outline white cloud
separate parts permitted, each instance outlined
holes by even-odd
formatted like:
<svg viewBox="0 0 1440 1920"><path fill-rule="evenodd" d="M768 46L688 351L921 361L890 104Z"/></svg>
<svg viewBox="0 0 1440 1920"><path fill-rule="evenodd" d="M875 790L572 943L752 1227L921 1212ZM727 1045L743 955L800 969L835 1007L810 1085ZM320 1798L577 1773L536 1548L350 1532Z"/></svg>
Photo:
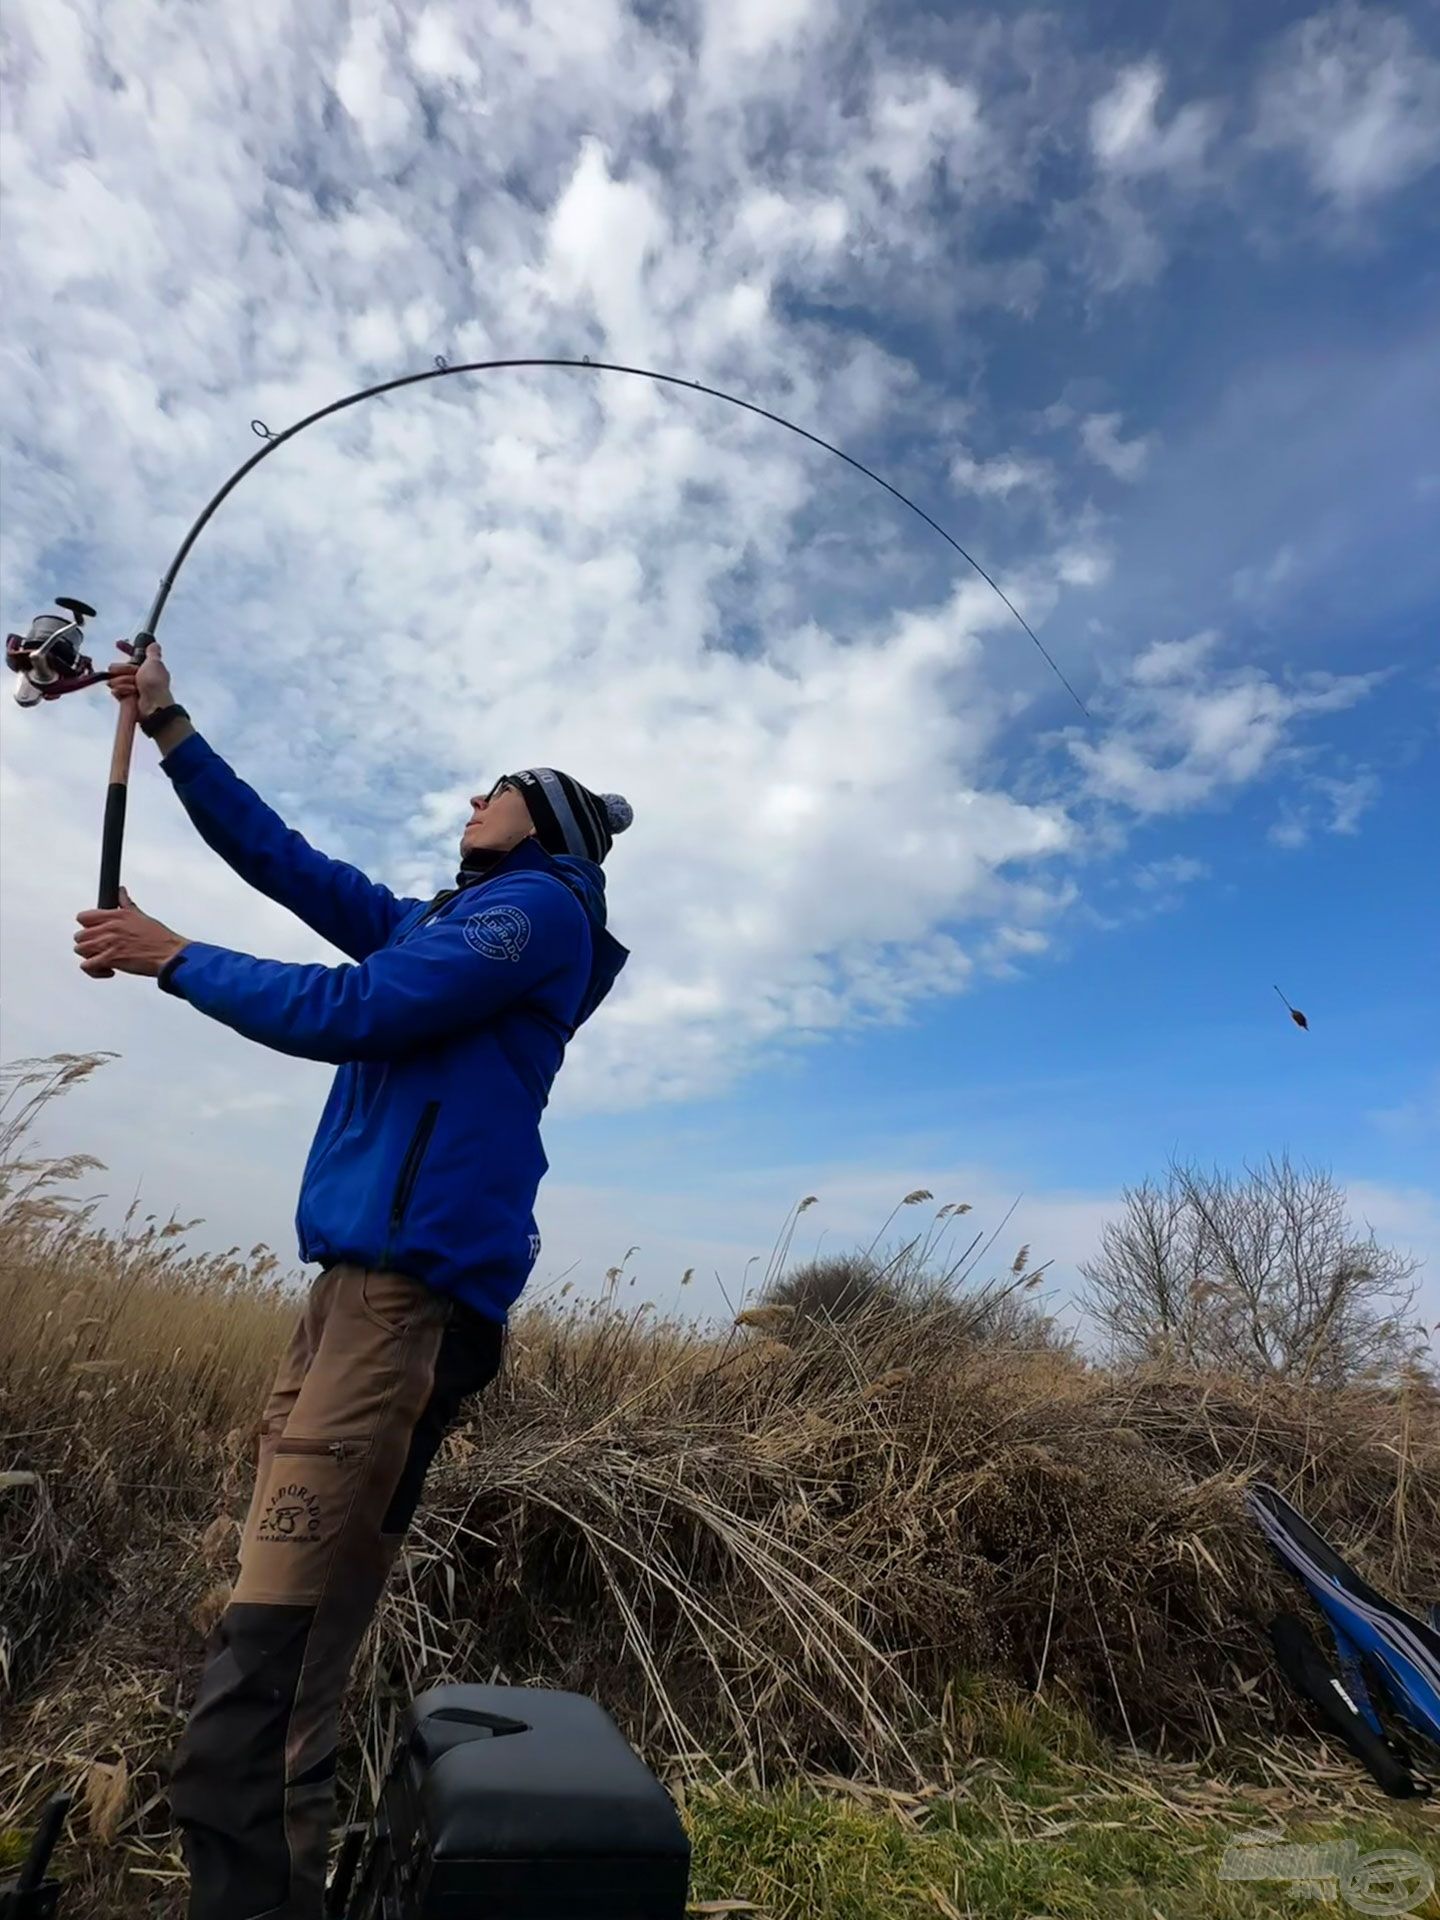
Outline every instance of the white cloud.
<svg viewBox="0 0 1440 1920"><path fill-rule="evenodd" d="M1217 132L1218 116L1213 105L1198 102L1183 106L1162 126L1156 112L1166 85L1164 68L1152 58L1122 69L1111 89L1093 104L1090 117L1090 142L1098 167L1116 176L1155 174L1191 175L1200 167Z"/></svg>
<svg viewBox="0 0 1440 1920"><path fill-rule="evenodd" d="M871 133L862 150L863 164L880 172L892 187L904 194L923 182L934 167L945 165L955 186L960 186L981 152L984 137L978 93L971 85L956 85L931 69L923 72L883 74L877 79L871 102Z"/></svg>
<svg viewBox="0 0 1440 1920"><path fill-rule="evenodd" d="M1173 855L1151 861L1136 868L1132 881L1141 892L1152 893L1171 892L1208 876L1211 870L1207 863L1191 856Z"/></svg>
<svg viewBox="0 0 1440 1920"><path fill-rule="evenodd" d="M775 439L642 389L532 383L358 414L343 450L318 432L276 461L215 527L217 563L324 556L346 568L353 620L402 664L415 652L413 605L455 638L446 710L431 717L433 759L454 777L412 798L414 830L360 848L367 860L403 858L420 886L476 756L518 737L537 755L640 759L630 787L653 796L647 900L676 867L687 893L698 844L716 868L725 963L678 945L671 914L639 926L626 1086L711 1084L802 1009L823 1025L897 1000L874 987L877 967L907 981L900 1002L943 974L904 961L905 945L939 937L941 920L989 910L997 872L1064 847L1065 821L987 790L983 761L993 727L972 699L957 716L953 692L980 670L971 637L996 616L982 593L854 638L785 630L785 596L767 587L768 647L743 662L715 650L734 568L753 557L779 562L815 485L814 470ZM352 360L381 367L425 346L543 338L588 313L610 347L634 354L739 354L764 389L804 418L822 395L859 420L894 392L891 370L871 348L781 340L766 285L775 264L823 263L853 242L858 219L872 248L882 228L865 202L846 205L857 162L913 196L936 166L974 168L982 141L977 90L925 70L876 68L866 133L843 136L803 180L774 180L720 140L721 172L710 183L663 181L626 153L625 126L603 110L606 63L624 63L647 101L674 62L668 49L601 7L573 49L542 22L505 13L483 45L458 14L427 10L413 28L408 58L425 78L486 79L513 107L472 154L462 128L434 156L500 170L541 157L535 133L564 96L581 131L542 150L552 196L542 225L493 178L475 206L461 281L437 271L451 216L442 210L427 241L414 231L414 205L377 174L354 181L345 210L294 224L295 244L274 257L261 350L281 370L256 404L281 420L345 387ZM349 108L376 142L404 131L384 103L410 94L383 15L369 14L340 42ZM244 259L264 202L205 172L206 148L191 176L207 188L210 258ZM393 703L361 687L343 717L352 755L377 771L397 765ZM824 863L839 858L850 878L844 910L735 913L736 897L774 898L793 870L835 893ZM717 801L672 805L688 767L713 763L762 797L754 835ZM147 478L187 504L175 453L176 412L151 395L130 428L157 450ZM1000 497L1044 479L1041 463L1008 454L957 467L957 481ZM294 262L330 285L344 355L326 352L324 320L281 331L299 301ZM920 892L887 910L895 949L858 970L852 957L881 888L889 901L897 870ZM1091 453L1122 473L1136 472L1148 445L1102 414L1084 425ZM122 117L100 126L101 143L131 155L125 213L154 197L145 150ZM1061 545L1053 572L1066 585L1098 584L1109 556L1090 538ZM213 471L212 442L241 406L228 400L196 421L195 468ZM199 381L204 359L175 361L176 320L166 316L166 378ZM281 112L266 129L276 170L291 166L294 131ZM64 228L69 182L43 189L47 235ZM720 509L677 529L673 502L690 489ZM738 1023L732 1001L758 964L773 970ZM938 795L931 819L913 819L905 795L918 778ZM789 9L783 45L792 50L823 14ZM138 552L151 525L113 521L116 547ZM927 228L918 201L894 242L902 257ZM213 87L245 68L240 50L214 62ZM697 1037L682 1009L708 1005L715 1032ZM288 667L304 685L311 661L282 637ZM266 633L264 605L240 602L234 616ZM776 810L787 790L808 796L803 817ZM129 348L125 395L146 390ZM408 551L392 539L398 510L408 513ZM414 517L414 481L424 475L425 517ZM906 821L898 870L890 836Z"/></svg>
<svg viewBox="0 0 1440 1920"><path fill-rule="evenodd" d="M1094 172L1085 192L1060 210L1059 218L1076 245L1088 281L1101 293L1111 294L1157 281L1172 255L1184 246L1186 224L1201 201L1224 191L1233 172L1232 157L1220 137L1224 111L1215 101L1193 101L1161 114L1168 83L1164 63L1152 56L1124 65L1089 109L1087 135Z"/></svg>
<svg viewBox="0 0 1440 1920"><path fill-rule="evenodd" d="M1097 798L1122 803L1140 814L1169 815L1202 806L1277 770L1305 719L1346 709L1365 697L1375 683L1374 676L1315 674L1285 685L1254 665L1225 669L1212 662L1217 637L1207 633L1185 642L1154 645L1132 665L1116 702L1116 717L1098 741L1072 735L1069 748Z"/></svg>
<svg viewBox="0 0 1440 1920"><path fill-rule="evenodd" d="M1280 43L1259 94L1255 138L1259 146L1290 151L1299 159L1316 191L1347 212L1415 182L1440 161L1440 61L1423 51L1410 22L1401 14L1344 3L1299 23Z"/></svg>
<svg viewBox="0 0 1440 1920"><path fill-rule="evenodd" d="M1292 543L1286 542L1279 547L1266 563L1239 568L1233 576L1233 590L1237 600L1257 610L1263 610L1274 603L1281 588L1295 575L1297 563L1296 549Z"/></svg>
<svg viewBox="0 0 1440 1920"><path fill-rule="evenodd" d="M1415 1280L1419 1289L1419 1306L1432 1333L1432 1347L1440 1352L1440 1340L1434 1337L1440 1326L1440 1196L1430 1189L1397 1186L1370 1180L1352 1180L1345 1184L1351 1217L1376 1233L1377 1239L1422 1263Z"/></svg>
<svg viewBox="0 0 1440 1920"><path fill-rule="evenodd" d="M1267 839L1275 846L1287 851L1293 851L1307 845L1310 835L1310 823L1306 812L1287 802L1280 815L1267 831Z"/></svg>
<svg viewBox="0 0 1440 1920"><path fill-rule="evenodd" d="M1348 836L1356 834L1361 817L1378 799L1380 784L1377 775L1367 771L1346 779L1318 779L1315 784L1330 805L1329 832Z"/></svg>
<svg viewBox="0 0 1440 1920"><path fill-rule="evenodd" d="M1120 480L1132 482L1138 478L1147 463L1154 441L1154 435L1138 435L1126 440L1121 433L1121 414L1111 412L1088 415L1080 424L1081 443L1088 457Z"/></svg>
<svg viewBox="0 0 1440 1920"><path fill-rule="evenodd" d="M353 20L347 44L335 70L334 87L338 99L357 126L367 146L376 152L397 146L411 134L414 124L414 100L410 86L392 55L382 11L358 11Z"/></svg>
<svg viewBox="0 0 1440 1920"><path fill-rule="evenodd" d="M430 81L446 84L463 95L481 87L483 76L481 64L465 43L463 27L455 12L429 5L419 16L410 35L409 54L415 72Z"/></svg>
<svg viewBox="0 0 1440 1920"><path fill-rule="evenodd" d="M639 820L614 859L614 921L636 955L615 1002L577 1046L560 1098L611 1105L719 1087L789 1038L884 1019L969 983L992 924L1033 936L1067 896L1033 884L1074 842L1065 808L1007 791L998 747L1008 708L988 687L984 640L1008 615L979 583L916 589L916 534L854 499L808 447L713 402L615 380L541 376L431 387L346 415L285 448L233 497L199 546L167 627L182 689L219 745L314 838L419 891L444 880L464 796L489 767L539 759L631 792ZM753 145L742 105L829 30L824 6L728 15L731 53L765 54L733 94L683 93L663 170L650 113L670 100L680 49L621 8L597 4L563 34L552 19L501 6L480 30L460 9L312 11L293 93L265 89L272 51L235 16L195 70L161 8L137 6L129 59L157 78L183 64L197 110L182 167L134 96L92 79L81 140L106 162L88 172L63 147L34 4L28 89L12 89L22 222L11 247L37 304L11 314L23 339L3 421L28 467L4 585L39 601L51 529L82 531L111 609L143 604L158 558L243 443L252 413L281 424L383 370L510 349L600 350L695 372L849 439L885 418L929 426L917 372L853 328L785 325L772 296L780 277L901 270L951 244L948 221L928 200L937 178L985 193L1014 136L983 132L978 88L921 66L873 59L858 117L815 86L797 100L783 166ZM162 787L138 786L130 855L156 909L208 933L295 952L296 930L178 877L208 870ZM17 770L43 785L57 727L102 755L103 717L59 712L6 728ZM76 206L123 254L54 313L56 238L76 231ZM90 886L83 832L64 881L10 918L16 940L54 957L55 923ZM1107 561L1092 539L1036 565L1037 594L1102 578ZM106 1000L68 977L47 1006L87 1025L101 1005L122 1032L135 991L122 982ZM241 662L261 650L288 703L283 740L244 696ZM337 74L345 116L319 144L304 75ZM203 130L239 118L250 146L244 166ZM226 645L210 643L202 608L224 604ZM398 175L423 140L425 192ZM230 1042L200 1027L192 1044L228 1060ZM51 350L80 371L64 384L46 379ZM76 505L104 501L103 516L77 530ZM505 114L469 111L480 85ZM1016 469L982 474L1004 497ZM138 1032L177 1011L146 1007Z"/></svg>
<svg viewBox="0 0 1440 1920"><path fill-rule="evenodd" d="M703 0L703 59L707 67L723 66L736 61L755 62L787 53L805 38L823 33L832 15L830 0Z"/></svg>
<svg viewBox="0 0 1440 1920"><path fill-rule="evenodd" d="M1182 640L1154 642L1133 660L1129 669L1129 678L1138 686L1154 686L1192 677L1209 661L1220 642L1219 631L1207 630Z"/></svg>
<svg viewBox="0 0 1440 1920"><path fill-rule="evenodd" d="M1106 178L1095 193L1078 201L1058 217L1069 230L1087 281L1100 293L1110 295L1157 281L1169 258L1169 248L1158 221L1136 198L1129 182Z"/></svg>
<svg viewBox="0 0 1440 1920"><path fill-rule="evenodd" d="M1357 834L1363 815L1379 800L1380 780L1372 771L1365 770L1347 778L1309 774L1300 793L1287 797L1267 833L1271 843L1286 850L1295 850L1308 844L1314 831L1349 836Z"/></svg>
<svg viewBox="0 0 1440 1920"><path fill-rule="evenodd" d="M1389 1138L1403 1142L1432 1143L1440 1148L1440 1069L1432 1069L1423 1073L1414 1095L1391 1108L1371 1110L1364 1118ZM1440 1261L1436 1262L1435 1280L1440 1287Z"/></svg>
<svg viewBox="0 0 1440 1920"><path fill-rule="evenodd" d="M647 276L671 236L657 194L642 178L618 179L611 173L606 146L595 138L583 137L575 170L554 208L548 223L546 272L547 290L557 304L587 300L599 322L607 350L643 361L655 338Z"/></svg>
<svg viewBox="0 0 1440 1920"><path fill-rule="evenodd" d="M271 1089L253 1089L201 1104L196 1110L199 1118L209 1121L237 1116L271 1116L293 1104L289 1093Z"/></svg>
<svg viewBox="0 0 1440 1920"><path fill-rule="evenodd" d="M987 460L978 460L963 450L952 458L950 469L952 479L957 487L976 494L1004 498L1019 489L1045 490L1051 483L1053 474L1048 462L1024 455L1002 454Z"/></svg>
<svg viewBox="0 0 1440 1920"><path fill-rule="evenodd" d="M770 186L757 186L745 196L734 220L737 233L753 251L757 261L768 257L798 264L811 257L818 263L829 262L843 245L850 231L851 217L844 200L838 197L816 197L792 198Z"/></svg>
<svg viewBox="0 0 1440 1920"><path fill-rule="evenodd" d="M1056 568L1059 579L1065 584L1080 587L1091 587L1103 583L1111 573L1112 559L1108 551L1094 541L1082 539L1064 544L1056 553Z"/></svg>

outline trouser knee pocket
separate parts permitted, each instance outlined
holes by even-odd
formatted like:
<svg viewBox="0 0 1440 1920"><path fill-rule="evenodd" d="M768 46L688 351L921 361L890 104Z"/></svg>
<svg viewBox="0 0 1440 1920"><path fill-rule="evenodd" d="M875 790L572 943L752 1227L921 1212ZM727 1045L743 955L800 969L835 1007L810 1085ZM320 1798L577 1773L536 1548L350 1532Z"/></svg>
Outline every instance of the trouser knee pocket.
<svg viewBox="0 0 1440 1920"><path fill-rule="evenodd" d="M276 1441L264 1466L264 1478L257 1490L242 1543L236 1597L251 1601L285 1604L318 1603L325 1590L335 1555L363 1477L370 1442L363 1440L318 1440L284 1434Z"/></svg>

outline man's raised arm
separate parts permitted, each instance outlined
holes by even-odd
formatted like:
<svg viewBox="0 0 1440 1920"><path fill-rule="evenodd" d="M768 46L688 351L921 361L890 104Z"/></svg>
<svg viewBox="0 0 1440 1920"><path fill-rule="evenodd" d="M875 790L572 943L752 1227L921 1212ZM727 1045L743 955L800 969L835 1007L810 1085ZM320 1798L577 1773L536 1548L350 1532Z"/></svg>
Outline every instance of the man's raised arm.
<svg viewBox="0 0 1440 1920"><path fill-rule="evenodd" d="M161 749L163 768L202 838L244 881L288 909L339 950L360 962L386 944L398 920L417 903L399 898L353 866L320 853L276 814L197 733L183 709L175 708L168 670L158 645L152 645L138 669L116 668L110 685L118 700L138 698L141 724Z"/></svg>

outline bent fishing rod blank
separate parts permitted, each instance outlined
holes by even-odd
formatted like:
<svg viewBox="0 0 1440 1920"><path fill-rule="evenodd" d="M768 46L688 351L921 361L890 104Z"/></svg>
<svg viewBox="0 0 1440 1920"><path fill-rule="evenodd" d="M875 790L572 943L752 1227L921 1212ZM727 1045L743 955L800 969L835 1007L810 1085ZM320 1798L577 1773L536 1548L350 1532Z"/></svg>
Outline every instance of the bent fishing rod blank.
<svg viewBox="0 0 1440 1920"><path fill-rule="evenodd" d="M1083 702L1043 642L996 580L943 526L894 485L845 450L760 405L701 382L653 370L582 358L525 357L452 364L437 354L433 367L366 387L318 409L278 433L256 418L250 426L265 443L227 478L193 522L162 579L143 626L126 650L138 664L153 641L178 574L199 536L226 498L255 467L302 431L328 417L363 402L406 387L458 375L522 369L561 368L620 374L707 395L778 425L836 457L887 492L937 533L1000 598L1082 713L1089 717ZM21 704L30 707L103 682L109 677L78 650L83 623L95 610L74 599L58 599L71 618L46 613L35 617L26 635L7 635L5 663L23 677L15 693ZM103 908L117 906L129 770L137 712L136 702L125 702L117 721L104 821L98 905Z"/></svg>

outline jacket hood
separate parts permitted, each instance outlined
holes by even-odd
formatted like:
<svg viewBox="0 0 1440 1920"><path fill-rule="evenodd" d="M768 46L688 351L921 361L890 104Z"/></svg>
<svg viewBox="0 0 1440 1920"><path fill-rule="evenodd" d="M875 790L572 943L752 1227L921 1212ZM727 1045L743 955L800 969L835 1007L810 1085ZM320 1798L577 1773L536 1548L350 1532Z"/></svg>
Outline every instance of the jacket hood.
<svg viewBox="0 0 1440 1920"><path fill-rule="evenodd" d="M608 994L630 954L606 929L607 909L604 873L599 864L578 855L546 856L552 869L583 906L591 922L593 949L591 976L574 1023L577 1029L594 1012Z"/></svg>
<svg viewBox="0 0 1440 1920"><path fill-rule="evenodd" d="M567 887L584 909L591 924L593 952L591 974L575 1020L576 1029L601 1005L630 956L628 951L606 931L607 909L604 872L599 864L581 856L551 854L532 839L526 839L508 853L483 865L463 865L454 888L437 896L436 905L454 897L455 893L479 886L505 872L521 869L549 871Z"/></svg>
<svg viewBox="0 0 1440 1920"><path fill-rule="evenodd" d="M585 857L569 855L546 855L550 865L584 907L595 931L606 929L608 915L605 875L601 866Z"/></svg>

